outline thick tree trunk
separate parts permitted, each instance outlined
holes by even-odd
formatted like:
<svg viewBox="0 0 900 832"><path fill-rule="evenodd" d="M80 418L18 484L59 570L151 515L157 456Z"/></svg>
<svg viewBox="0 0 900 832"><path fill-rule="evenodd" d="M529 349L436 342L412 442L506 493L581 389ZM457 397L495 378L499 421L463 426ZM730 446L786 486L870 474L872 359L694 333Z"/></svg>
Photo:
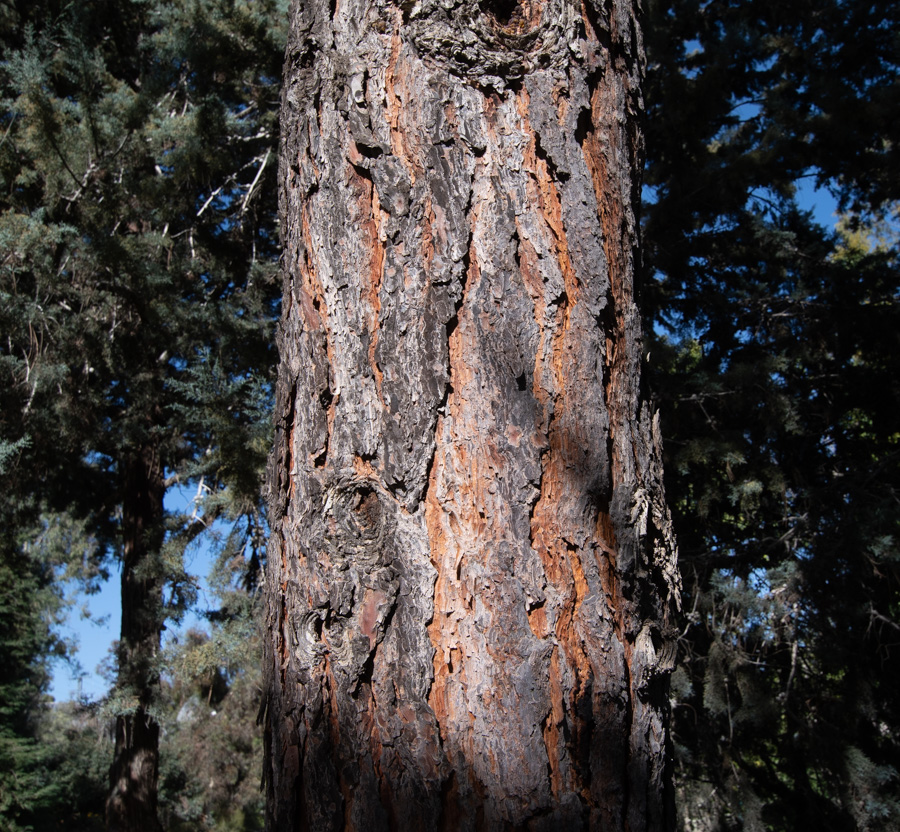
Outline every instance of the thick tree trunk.
<svg viewBox="0 0 900 832"><path fill-rule="evenodd" d="M160 565L153 561L162 543L161 521L163 514L164 472L155 447L146 447L123 463L123 556L121 586L122 612L117 689L121 707L129 710L117 716L114 759L110 771L110 791L106 808L107 829L111 832L152 832L161 828L157 816L157 791L159 748L159 726L152 714L151 706L159 679L156 665L162 626Z"/></svg>
<svg viewBox="0 0 900 832"><path fill-rule="evenodd" d="M273 526L268 565L268 821L270 830L666 829L672 825L667 755L667 680L673 657L670 622L680 585L661 479L658 429L639 396L640 322L633 295L638 228L642 46L634 1L514 0L393 5L363 0L305 0L294 5L284 93L282 158L285 285L275 451L270 474Z"/></svg>

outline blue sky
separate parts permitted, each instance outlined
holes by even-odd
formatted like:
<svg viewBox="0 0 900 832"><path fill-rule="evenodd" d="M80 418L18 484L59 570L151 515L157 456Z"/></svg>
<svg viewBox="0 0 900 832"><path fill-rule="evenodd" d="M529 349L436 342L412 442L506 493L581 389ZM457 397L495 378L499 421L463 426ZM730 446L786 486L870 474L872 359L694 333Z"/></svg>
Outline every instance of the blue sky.
<svg viewBox="0 0 900 832"><path fill-rule="evenodd" d="M77 641L76 666L58 660L54 667L50 693L56 701L64 701L83 696L91 700L99 700L108 692L109 686L99 671L99 667L108 657L111 645L119 637L121 624L121 598L120 589L121 571L116 561L110 569L110 577L99 593L91 596L78 596L67 621L60 633L64 638ZM201 610L211 607L213 600L206 579L214 561L214 556L201 536L199 544L189 547L186 557L187 571L198 579L200 588L197 606ZM169 489L165 503L166 509L172 511L186 511L195 493L189 489ZM191 627L207 628L197 613L189 613L180 625L169 623L164 634L164 644L173 637ZM83 608L90 613L86 616L81 614Z"/></svg>

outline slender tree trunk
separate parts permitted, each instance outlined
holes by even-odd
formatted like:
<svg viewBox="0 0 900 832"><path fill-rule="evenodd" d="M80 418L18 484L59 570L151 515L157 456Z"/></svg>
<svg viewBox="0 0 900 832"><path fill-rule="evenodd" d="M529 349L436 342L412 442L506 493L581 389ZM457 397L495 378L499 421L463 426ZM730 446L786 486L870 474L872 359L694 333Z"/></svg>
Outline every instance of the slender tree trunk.
<svg viewBox="0 0 900 832"><path fill-rule="evenodd" d="M120 707L128 710L117 716L114 760L110 770L110 792L107 802L107 829L111 832L152 832L161 828L157 816L157 792L159 749L159 726L152 714L151 705L159 680L156 664L162 626L160 565L154 561L162 542L161 520L163 515L164 472L155 447L147 446L123 463L123 556L121 586L122 612L117 693L121 698Z"/></svg>
<svg viewBox="0 0 900 832"><path fill-rule="evenodd" d="M662 486L658 428L639 395L640 321L633 294L638 228L635 213L640 187L642 41L634 0L576 4L570 0L462 1L450 6L434 0L396 6L363 0L305 0L294 5L283 105L282 161L285 286L275 448L270 475L273 526L268 565L268 822L270 830L669 829L673 823L667 755L667 681L673 658L670 621L680 585Z"/></svg>

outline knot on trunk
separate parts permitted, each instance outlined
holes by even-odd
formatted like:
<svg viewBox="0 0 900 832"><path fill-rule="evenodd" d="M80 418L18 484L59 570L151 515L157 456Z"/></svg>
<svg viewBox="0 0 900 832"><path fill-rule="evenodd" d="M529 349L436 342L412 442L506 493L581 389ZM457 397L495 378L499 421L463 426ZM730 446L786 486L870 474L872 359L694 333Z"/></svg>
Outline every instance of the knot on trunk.
<svg viewBox="0 0 900 832"><path fill-rule="evenodd" d="M385 556L394 526L393 512L383 504L387 499L374 484L351 476L340 476L326 487L324 505L325 541L331 554L341 561L353 561L357 567L362 563L374 567L392 559Z"/></svg>
<svg viewBox="0 0 900 832"><path fill-rule="evenodd" d="M571 48L577 55L579 8L572 0L464 0L450 11L446 9L446 0L423 0L410 11L409 28L411 38L424 58L445 67L454 74L499 90L535 69L566 65L572 58Z"/></svg>
<svg viewBox="0 0 900 832"><path fill-rule="evenodd" d="M639 696L646 701L652 694L652 686L657 683L666 684L668 677L674 670L677 657L677 642L678 632L673 628L660 626L654 622L646 622L634 641L632 671L634 675L635 688Z"/></svg>

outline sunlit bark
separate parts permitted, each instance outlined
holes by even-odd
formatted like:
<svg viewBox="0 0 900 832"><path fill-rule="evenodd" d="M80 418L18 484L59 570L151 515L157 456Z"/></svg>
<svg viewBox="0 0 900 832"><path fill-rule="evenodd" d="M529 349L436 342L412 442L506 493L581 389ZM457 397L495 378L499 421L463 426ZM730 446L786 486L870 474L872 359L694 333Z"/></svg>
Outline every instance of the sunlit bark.
<svg viewBox="0 0 900 832"><path fill-rule="evenodd" d="M667 829L673 824L667 754L667 681L673 658L670 621L679 594L674 546L662 489L658 429L640 394L640 323L633 286L638 240L642 42L636 7L628 0L581 6L565 0L457 4L451 13L435 0L408 6L314 0L295 5L286 67L282 156L285 293L274 456L270 476L273 529L268 562L267 747L270 830Z"/></svg>

